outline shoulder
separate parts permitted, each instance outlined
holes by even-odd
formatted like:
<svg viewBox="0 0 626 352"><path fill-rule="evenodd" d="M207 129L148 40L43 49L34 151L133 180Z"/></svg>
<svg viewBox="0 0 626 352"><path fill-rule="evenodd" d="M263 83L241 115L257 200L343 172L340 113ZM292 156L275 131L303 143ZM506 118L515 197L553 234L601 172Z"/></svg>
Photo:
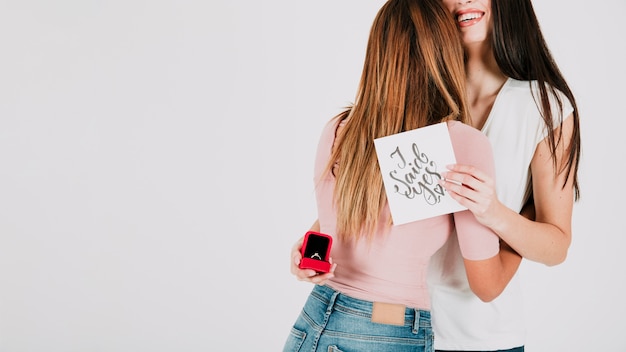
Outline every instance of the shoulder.
<svg viewBox="0 0 626 352"><path fill-rule="evenodd" d="M539 82L535 80L527 81L521 81L509 78L502 90L503 95L511 100L534 105L539 110L541 110L541 95ZM558 116L562 113L565 118L568 115L573 111L573 107L572 103L564 93L558 89L546 83L545 86L553 116Z"/></svg>
<svg viewBox="0 0 626 352"><path fill-rule="evenodd" d="M513 104L518 105L523 104L527 105L529 104L536 105L535 97L539 97L538 82L534 81L522 81L509 78L504 85L497 96L497 100L504 100L505 104Z"/></svg>
<svg viewBox="0 0 626 352"><path fill-rule="evenodd" d="M349 118L350 109L347 109L338 114L327 121L324 126L322 132L323 135L330 135L334 138L338 133L346 124Z"/></svg>
<svg viewBox="0 0 626 352"><path fill-rule="evenodd" d="M338 132L345 124L346 118L345 120L346 113L344 112L332 118L325 123L322 129L318 144L317 151L318 161L329 157L336 142Z"/></svg>
<svg viewBox="0 0 626 352"><path fill-rule="evenodd" d="M338 117L334 117L327 121L324 125L322 129L320 140L320 145L332 145L336 136L337 131L340 123L340 120L336 118Z"/></svg>

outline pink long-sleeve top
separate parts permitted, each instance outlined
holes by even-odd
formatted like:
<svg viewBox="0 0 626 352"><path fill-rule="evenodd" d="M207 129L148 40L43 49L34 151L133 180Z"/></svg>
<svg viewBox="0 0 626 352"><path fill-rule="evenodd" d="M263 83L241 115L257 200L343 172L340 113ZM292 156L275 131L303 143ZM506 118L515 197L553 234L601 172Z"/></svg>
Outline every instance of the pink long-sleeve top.
<svg viewBox="0 0 626 352"><path fill-rule="evenodd" d="M336 120L331 120L324 128L319 142L314 169L314 178L320 231L333 236L332 259L337 265L335 276L326 283L331 287L353 297L366 300L400 304L419 309L430 309L430 302L426 279L430 257L444 244L453 230L457 232L462 253L465 258L473 260L487 259L497 254L499 250L499 239L491 230L479 224L468 210L430 218L401 225L386 227L390 214L388 205L384 206L379 229L370 241L364 238L349 242L336 238L336 215L332 197L336 181L332 175L323 173L329 160L336 134L337 124ZM450 121L448 127L457 163L472 165L491 174L495 179L495 170L490 142L481 132L468 125L455 121Z"/></svg>

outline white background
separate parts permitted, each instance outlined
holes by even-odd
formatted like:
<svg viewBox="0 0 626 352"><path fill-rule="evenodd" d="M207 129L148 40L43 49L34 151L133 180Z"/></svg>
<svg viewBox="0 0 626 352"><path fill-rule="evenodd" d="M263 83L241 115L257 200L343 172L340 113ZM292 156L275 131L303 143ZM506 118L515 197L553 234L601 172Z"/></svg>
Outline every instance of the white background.
<svg viewBox="0 0 626 352"><path fill-rule="evenodd" d="M64 0L24 0L0 2L0 352L173 351L279 351L311 287L291 277L288 264L290 247L316 218L311 175L315 148L323 124L353 100L360 74L369 27L383 0L254 1L128 0L94 1ZM580 171L582 199L575 207L573 242L566 262L554 268L527 262L522 267L529 330L527 351L626 351L624 289L626 281L623 259L625 240L622 171L625 158L624 120L626 43L623 29L624 0L604 0L590 5L588 1L535 1L536 9L551 49L578 99L582 121L583 156Z"/></svg>

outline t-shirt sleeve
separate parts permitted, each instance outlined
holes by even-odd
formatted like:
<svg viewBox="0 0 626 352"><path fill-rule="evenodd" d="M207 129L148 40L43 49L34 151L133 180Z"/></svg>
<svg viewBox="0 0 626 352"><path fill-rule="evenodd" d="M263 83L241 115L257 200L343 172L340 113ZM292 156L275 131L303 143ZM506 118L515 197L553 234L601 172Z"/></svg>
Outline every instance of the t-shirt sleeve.
<svg viewBox="0 0 626 352"><path fill-rule="evenodd" d="M571 116L574 110L573 105L564 93L559 90L554 89L554 93L551 92L549 86L547 86L548 90L548 98L550 103L553 126L555 128L559 127L565 120ZM545 123L541 122L539 125L541 129L539 133L539 139L535 142L538 143L548 137L548 130L546 130ZM541 114L540 101L532 101L535 105L536 111L536 119L543 119ZM533 91L535 96L539 97L539 91L537 82L533 82Z"/></svg>
<svg viewBox="0 0 626 352"><path fill-rule="evenodd" d="M454 121L448 123L449 131L457 163L467 165L471 165L486 173L495 180L495 167L493 153L489 140L482 132L468 125ZM462 255L465 259L474 260L484 260L492 257L499 252L499 237L489 228L480 224L469 210L454 213L455 226Z"/></svg>
<svg viewBox="0 0 626 352"><path fill-rule="evenodd" d="M336 119L332 119L325 124L322 131L317 147L315 158L314 169L314 181L315 183L319 182L324 175L328 162L330 158L335 136L337 125Z"/></svg>

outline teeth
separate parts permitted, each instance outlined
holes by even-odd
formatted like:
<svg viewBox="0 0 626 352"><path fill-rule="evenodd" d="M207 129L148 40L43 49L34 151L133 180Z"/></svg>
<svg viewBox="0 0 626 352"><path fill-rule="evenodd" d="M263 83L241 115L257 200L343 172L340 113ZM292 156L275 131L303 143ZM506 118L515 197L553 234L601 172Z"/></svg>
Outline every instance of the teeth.
<svg viewBox="0 0 626 352"><path fill-rule="evenodd" d="M483 15L479 13L467 13L458 16L457 19L458 22L462 22L472 20L478 18L479 18Z"/></svg>

